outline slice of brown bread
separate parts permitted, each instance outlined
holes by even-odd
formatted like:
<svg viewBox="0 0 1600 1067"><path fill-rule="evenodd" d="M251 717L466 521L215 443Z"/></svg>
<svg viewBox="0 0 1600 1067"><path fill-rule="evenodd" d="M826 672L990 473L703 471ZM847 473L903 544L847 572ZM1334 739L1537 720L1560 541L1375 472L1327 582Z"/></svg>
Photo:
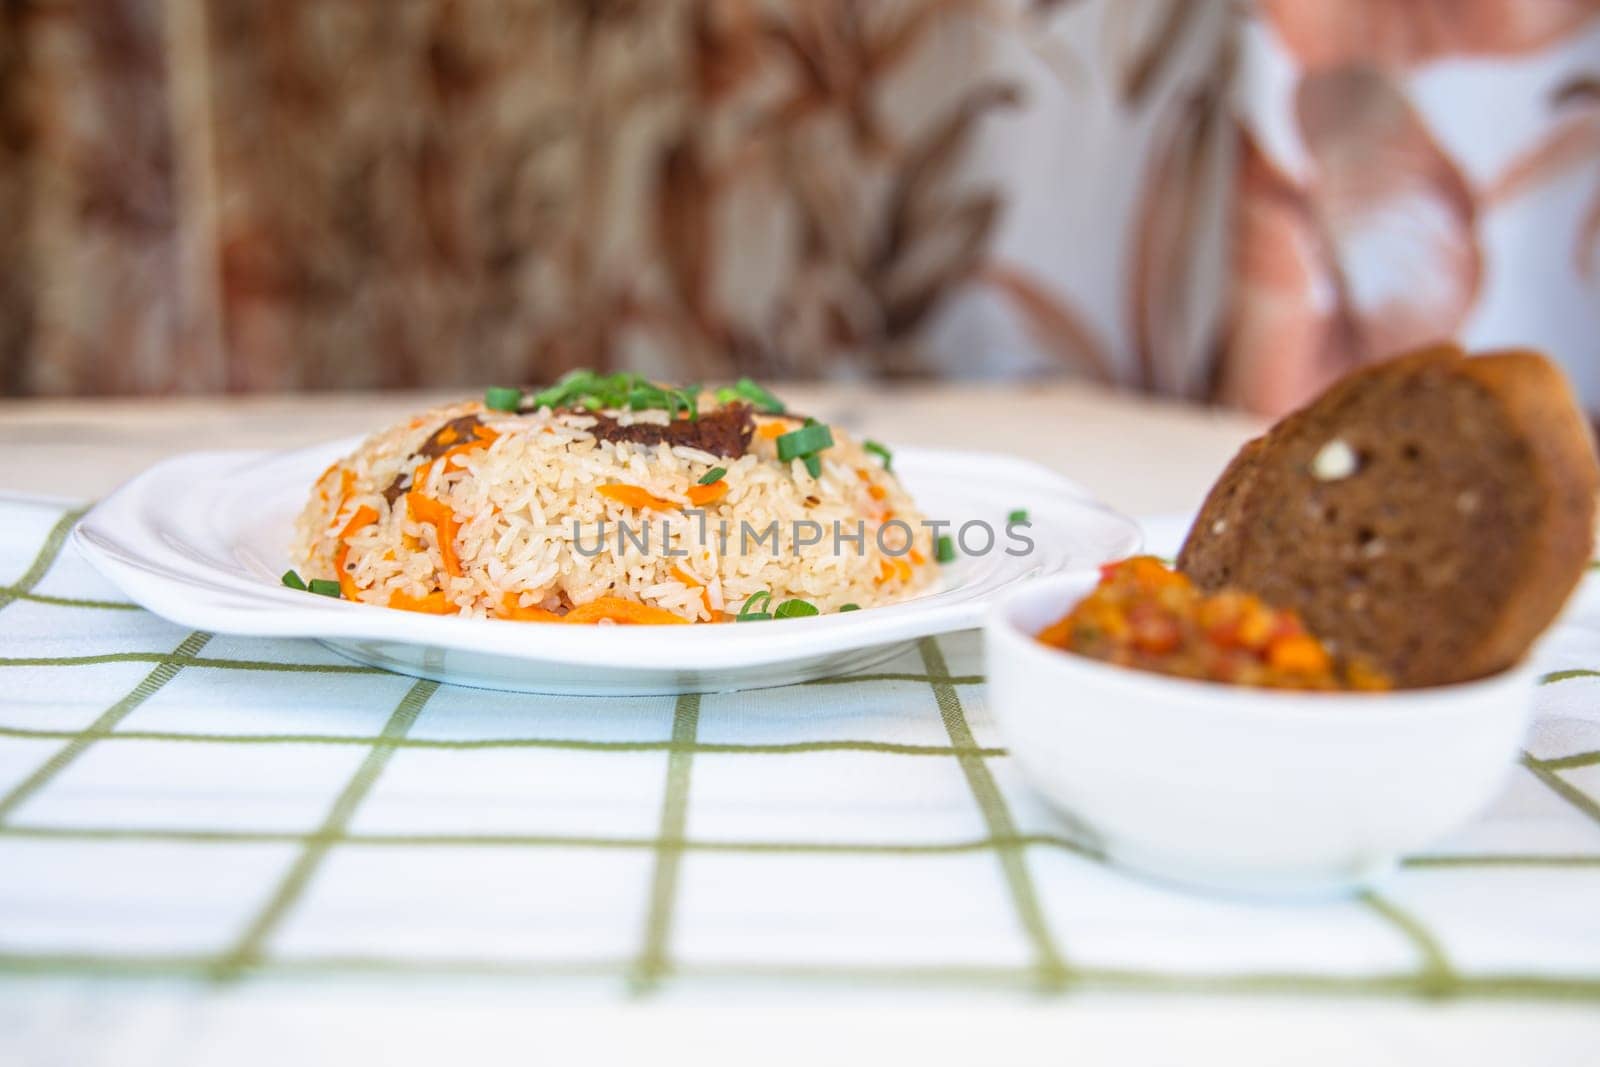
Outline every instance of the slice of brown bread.
<svg viewBox="0 0 1600 1067"><path fill-rule="evenodd" d="M1298 609L1310 629L1339 653L1365 657L1406 688L1442 684L1488 675L1516 663L1554 618L1589 564L1593 536L1598 473L1591 433L1560 371L1537 353L1508 352L1465 358L1459 349L1443 345L1376 364L1347 377L1242 450L1213 489L1182 549L1177 566L1203 588L1242 587L1278 607Z"/></svg>

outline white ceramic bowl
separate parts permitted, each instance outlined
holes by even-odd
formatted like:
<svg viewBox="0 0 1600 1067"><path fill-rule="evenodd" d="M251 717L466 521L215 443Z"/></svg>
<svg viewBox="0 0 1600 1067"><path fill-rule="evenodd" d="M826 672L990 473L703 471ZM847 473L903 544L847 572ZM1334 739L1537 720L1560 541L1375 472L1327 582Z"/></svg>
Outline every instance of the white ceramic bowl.
<svg viewBox="0 0 1600 1067"><path fill-rule="evenodd" d="M1345 891L1368 884L1413 851L1468 821L1493 799L1525 736L1535 683L1529 662L1493 677L1460 685L1381 694L1286 692L1190 681L1112 665L1042 646L1032 636L1062 615L1095 585L1094 576L1064 575L1025 583L992 605L985 632L989 698L1010 751L1032 784L1095 840L1112 862L1164 879L1252 895L1314 895Z"/></svg>

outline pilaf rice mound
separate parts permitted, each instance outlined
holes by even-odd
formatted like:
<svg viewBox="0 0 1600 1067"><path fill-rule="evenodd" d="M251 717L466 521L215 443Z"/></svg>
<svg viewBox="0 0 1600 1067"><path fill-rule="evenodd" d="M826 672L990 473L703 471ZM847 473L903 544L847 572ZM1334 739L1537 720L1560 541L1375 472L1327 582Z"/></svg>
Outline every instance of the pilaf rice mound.
<svg viewBox="0 0 1600 1067"><path fill-rule="evenodd" d="M433 410L376 434L321 475L297 523L294 555L309 578L337 582L345 599L427 613L539 621L661 623L727 621L744 609L770 611L788 600L804 600L824 614L852 605L868 608L906 599L932 585L938 568L931 532L877 445L871 452L836 428L809 468L806 456L780 461L777 439L811 425L798 416L761 412L725 390L697 397L697 412L551 406L503 412L469 401Z"/></svg>

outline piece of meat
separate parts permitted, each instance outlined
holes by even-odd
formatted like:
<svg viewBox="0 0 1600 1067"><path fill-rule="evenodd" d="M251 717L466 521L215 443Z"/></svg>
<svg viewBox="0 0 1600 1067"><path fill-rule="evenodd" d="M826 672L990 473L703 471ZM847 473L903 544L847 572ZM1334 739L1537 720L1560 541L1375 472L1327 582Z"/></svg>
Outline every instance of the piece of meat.
<svg viewBox="0 0 1600 1067"><path fill-rule="evenodd" d="M450 448L479 439L479 429L484 425L477 414L468 414L451 420L438 428L414 454L435 460Z"/></svg>
<svg viewBox="0 0 1600 1067"><path fill-rule="evenodd" d="M753 411L749 405L733 404L702 414L697 420L677 419L667 424L639 423L623 426L612 416L579 410L573 413L592 416L597 422L590 432L599 439L652 446L664 442L673 446L686 446L718 456L735 459L745 455L754 431ZM477 414L469 414L451 420L440 427L418 448L413 457L437 458L453 447L479 439L483 424ZM409 486L411 475L408 468L397 475L382 493L392 507Z"/></svg>
<svg viewBox="0 0 1600 1067"><path fill-rule="evenodd" d="M410 489L411 475L410 471L401 471L391 482L382 494L392 509L400 497Z"/></svg>
<svg viewBox="0 0 1600 1067"><path fill-rule="evenodd" d="M739 458L745 454L754 431L753 411L749 405L733 404L702 414L697 420L675 419L667 424L639 423L623 426L612 416L591 413L597 424L589 431L597 438L614 442L627 442L649 446L665 443L674 446L684 446L727 458Z"/></svg>
<svg viewBox="0 0 1600 1067"><path fill-rule="evenodd" d="M410 458L423 457L431 460L437 458L453 447L480 439L479 429L484 425L477 414L468 414L448 421L432 433ZM410 464L408 460L407 468L402 470L385 489L382 494L392 508L399 497L409 489L411 477Z"/></svg>

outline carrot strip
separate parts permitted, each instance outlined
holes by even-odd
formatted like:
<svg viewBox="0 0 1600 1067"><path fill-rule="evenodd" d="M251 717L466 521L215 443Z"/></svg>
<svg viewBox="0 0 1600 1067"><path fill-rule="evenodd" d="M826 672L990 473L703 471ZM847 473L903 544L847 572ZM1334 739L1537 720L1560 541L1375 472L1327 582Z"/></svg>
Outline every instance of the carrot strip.
<svg viewBox="0 0 1600 1067"><path fill-rule="evenodd" d="M413 492L407 495L408 505L412 515L418 521L432 525L435 529L438 543L445 569L451 576L461 576L463 572L454 544L458 525L450 508L422 494Z"/></svg>
<svg viewBox="0 0 1600 1067"><path fill-rule="evenodd" d="M695 485L688 490L687 495L691 503L697 506L702 506L722 500L728 494L728 486L725 479L721 479L708 485Z"/></svg>
<svg viewBox="0 0 1600 1067"><path fill-rule="evenodd" d="M674 578L689 588L696 588L700 589L702 600L708 615L714 619L716 615L712 605L709 589L702 585L691 575L675 564L672 564L670 571Z"/></svg>
<svg viewBox="0 0 1600 1067"><path fill-rule="evenodd" d="M451 508L423 494L419 488L415 488L406 494L407 505L411 515L418 522L429 524L434 527L445 569L451 576L461 576L463 572L455 548L455 540L460 528ZM432 465L431 461L421 465L414 474L412 484L419 487L425 484Z"/></svg>
<svg viewBox="0 0 1600 1067"><path fill-rule="evenodd" d="M447 449L439 458L442 469L448 470L456 457L474 451L486 448L499 436L497 432L484 425L477 428L478 438Z"/></svg>
<svg viewBox="0 0 1600 1067"><path fill-rule="evenodd" d="M875 501L883 501L888 495L886 490L880 486L871 484L868 488L868 495Z"/></svg>
<svg viewBox="0 0 1600 1067"><path fill-rule="evenodd" d="M349 552L349 546L341 544L335 556L335 562L336 576L343 598L352 601L357 600L360 588L345 568Z"/></svg>
<svg viewBox="0 0 1600 1067"><path fill-rule="evenodd" d="M757 434L764 439L772 440L788 432L788 424L780 420L766 423L758 428Z"/></svg>
<svg viewBox="0 0 1600 1067"><path fill-rule="evenodd" d="M426 483L429 477L434 460L429 460L419 465L413 472L410 483L411 488L407 495L409 496L411 492L419 492Z"/></svg>
<svg viewBox="0 0 1600 1067"><path fill-rule="evenodd" d="M563 622L563 617L553 612L537 607L523 607L518 604L519 594L514 592L505 594L502 603L502 617L512 620L521 621Z"/></svg>
<svg viewBox="0 0 1600 1067"><path fill-rule="evenodd" d="M593 623L605 620L626 624L658 625L689 624L687 620L667 610L612 596L603 596L589 603L575 607L563 619L569 623Z"/></svg>
<svg viewBox="0 0 1600 1067"><path fill-rule="evenodd" d="M355 480L355 473L347 467L340 471L340 486L337 500L334 507L335 515L343 508ZM318 491L320 499L326 503L329 499L327 489L321 485L339 464L335 463L318 480Z"/></svg>
<svg viewBox="0 0 1600 1067"><path fill-rule="evenodd" d="M388 605L391 609L438 615L454 614L459 613L456 605L449 601L442 590L436 590L421 598L414 598L402 592L397 591L391 594Z"/></svg>
<svg viewBox="0 0 1600 1067"><path fill-rule="evenodd" d="M356 511L339 536L340 541L348 538L361 529L376 522L379 517L378 512L370 506L363 505Z"/></svg>
<svg viewBox="0 0 1600 1067"><path fill-rule="evenodd" d="M318 476L315 484L318 489L319 498L325 502L329 500L328 489L324 484L335 471L339 469L341 461L335 461ZM341 482L347 493L351 478L350 471L344 470ZM340 496L339 508L343 506L343 495Z"/></svg>
<svg viewBox="0 0 1600 1067"><path fill-rule="evenodd" d="M352 601L357 600L360 588L346 569L350 547L347 539L363 528L376 522L379 517L377 511L369 506L362 506L354 514L349 522L337 537L339 545L335 558L336 576L344 598Z"/></svg>
<svg viewBox="0 0 1600 1067"><path fill-rule="evenodd" d="M597 488L598 494L627 506L639 510L675 511L681 509L680 505L653 495L639 487L625 484L607 484Z"/></svg>
<svg viewBox="0 0 1600 1067"><path fill-rule="evenodd" d="M909 581L913 575L911 564L901 557L882 557L880 561L880 573L874 580L876 584L881 585L895 578L905 581Z"/></svg>

